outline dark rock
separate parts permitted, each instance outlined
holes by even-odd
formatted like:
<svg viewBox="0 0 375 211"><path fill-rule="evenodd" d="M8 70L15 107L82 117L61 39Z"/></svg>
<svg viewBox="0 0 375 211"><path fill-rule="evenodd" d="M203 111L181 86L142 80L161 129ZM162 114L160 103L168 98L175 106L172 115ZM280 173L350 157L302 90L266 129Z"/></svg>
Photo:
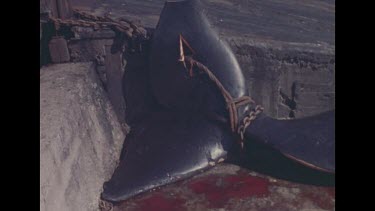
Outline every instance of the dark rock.
<svg viewBox="0 0 375 211"><path fill-rule="evenodd" d="M85 39L81 40L70 40L68 44L69 52L70 50L71 60L73 62L91 62L96 60L98 56L105 56L106 52L105 51L105 46L108 45L112 45L113 41L113 39Z"/></svg>
<svg viewBox="0 0 375 211"><path fill-rule="evenodd" d="M49 49L52 63L58 63L69 62L70 60L70 56L67 44L67 41L62 37L56 36L52 38L49 43Z"/></svg>

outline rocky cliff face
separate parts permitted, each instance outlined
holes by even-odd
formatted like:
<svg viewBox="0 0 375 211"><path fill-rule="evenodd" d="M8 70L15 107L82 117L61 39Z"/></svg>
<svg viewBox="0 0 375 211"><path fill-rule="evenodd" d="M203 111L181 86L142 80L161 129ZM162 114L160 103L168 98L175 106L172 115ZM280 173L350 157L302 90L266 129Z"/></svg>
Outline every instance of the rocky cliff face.
<svg viewBox="0 0 375 211"><path fill-rule="evenodd" d="M40 210L98 210L98 203L103 183L111 176L117 163L125 136L106 94L101 85L92 63L68 63L64 64L56 64L41 68L40 73Z"/></svg>

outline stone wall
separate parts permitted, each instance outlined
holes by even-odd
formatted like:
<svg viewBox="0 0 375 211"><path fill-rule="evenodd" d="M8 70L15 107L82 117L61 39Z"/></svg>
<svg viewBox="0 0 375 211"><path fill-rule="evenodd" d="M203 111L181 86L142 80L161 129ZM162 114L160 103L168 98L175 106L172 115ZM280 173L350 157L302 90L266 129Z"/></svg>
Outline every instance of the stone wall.
<svg viewBox="0 0 375 211"><path fill-rule="evenodd" d="M299 118L314 115L326 111L331 110L335 108L335 61L334 50L328 46L309 46L305 44L301 44L296 46L275 44L269 41L264 41L255 43L247 40L235 39L229 39L230 44L237 58L244 73L250 94L256 101L264 106L267 113L272 116L278 118Z"/></svg>
<svg viewBox="0 0 375 211"><path fill-rule="evenodd" d="M220 37L228 42L233 50L240 64L245 76L250 94L257 102L265 107L265 113L277 118L299 118L312 115L335 108L335 2L331 0L318 1L314 0L308 0L301 2L290 0L281 1L275 0L258 1L254 0L201 0L209 20L219 33ZM91 0L84 1L72 0L73 6L97 15L110 14L115 17L124 17L136 21L149 28L155 28L161 11L164 4L164 0L149 1L145 0L129 0L125 2L118 0L110 0L102 3Z"/></svg>

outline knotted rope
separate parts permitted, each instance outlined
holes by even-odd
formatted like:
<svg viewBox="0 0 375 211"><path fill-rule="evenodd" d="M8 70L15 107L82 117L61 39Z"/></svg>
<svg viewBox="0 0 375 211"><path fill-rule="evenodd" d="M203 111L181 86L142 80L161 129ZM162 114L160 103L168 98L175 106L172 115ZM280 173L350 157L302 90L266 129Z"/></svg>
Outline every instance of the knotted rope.
<svg viewBox="0 0 375 211"><path fill-rule="evenodd" d="M99 207L100 211L113 211L113 204L107 201L100 199L99 200Z"/></svg>
<svg viewBox="0 0 375 211"><path fill-rule="evenodd" d="M238 126L239 121L238 120L238 108L241 106L246 105L251 103L255 105L255 101L249 96L242 96L238 98L234 99L231 95L225 88L219 80L205 65L194 59L190 56L185 56L184 52L183 43L187 46L194 56L194 51L186 40L185 40L181 34L179 41L180 47L180 57L178 61L183 62L185 68L187 68L186 63L190 64L189 65L189 70L190 77L193 77L193 67L195 66L201 71L207 75L211 81L215 82L214 83L221 93L226 103L229 114L230 124L232 132L236 132L240 135L241 139L241 148L243 148L244 131L259 114L263 111L263 107L258 104L253 111L252 109L249 114L244 117L240 123L240 126Z"/></svg>

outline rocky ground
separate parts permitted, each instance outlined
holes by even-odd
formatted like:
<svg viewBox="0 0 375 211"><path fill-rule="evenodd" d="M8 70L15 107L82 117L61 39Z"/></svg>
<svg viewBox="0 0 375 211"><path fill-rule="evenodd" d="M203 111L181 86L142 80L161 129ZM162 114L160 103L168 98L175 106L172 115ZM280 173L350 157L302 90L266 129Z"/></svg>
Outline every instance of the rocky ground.
<svg viewBox="0 0 375 211"><path fill-rule="evenodd" d="M124 210L131 211L142 211L155 210L172 211L176 210L187 211L201 210L218 211L232 210L241 211L270 211L274 210L283 211L326 211L335 209L335 189L331 188L297 184L273 178L250 171L231 164L222 164L204 173L184 181L169 185L126 201L114 207L114 211L120 211Z"/></svg>
<svg viewBox="0 0 375 211"><path fill-rule="evenodd" d="M40 71L40 210L98 210L99 195L104 182L109 179L118 161L125 135L99 80L92 63L68 63L64 64L56 64L43 67Z"/></svg>

